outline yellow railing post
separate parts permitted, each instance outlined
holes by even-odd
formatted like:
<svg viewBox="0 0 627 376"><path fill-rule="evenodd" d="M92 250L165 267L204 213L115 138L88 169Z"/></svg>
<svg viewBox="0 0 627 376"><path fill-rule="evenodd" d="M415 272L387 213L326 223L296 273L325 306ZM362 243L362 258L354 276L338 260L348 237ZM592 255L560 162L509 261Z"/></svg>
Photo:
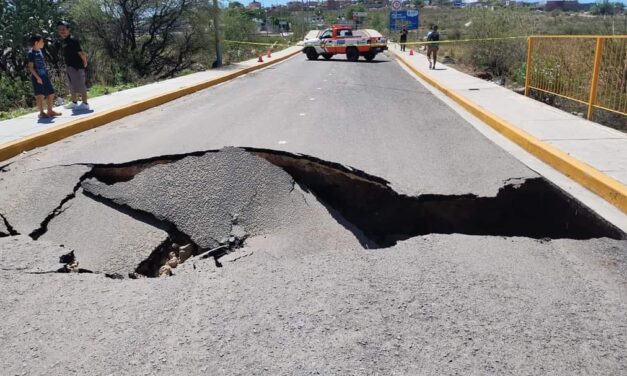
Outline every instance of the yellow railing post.
<svg viewBox="0 0 627 376"><path fill-rule="evenodd" d="M596 102L597 93L598 79L602 57L602 53L604 38L598 37L596 43L595 58L594 63L592 77L590 85L590 93L588 106L587 119L592 120L594 110L594 106Z"/></svg>
<svg viewBox="0 0 627 376"><path fill-rule="evenodd" d="M525 84L525 88L524 95L528 97L531 77L531 70L532 48L533 45L532 40L532 36L528 37L528 47L527 56L526 69Z"/></svg>

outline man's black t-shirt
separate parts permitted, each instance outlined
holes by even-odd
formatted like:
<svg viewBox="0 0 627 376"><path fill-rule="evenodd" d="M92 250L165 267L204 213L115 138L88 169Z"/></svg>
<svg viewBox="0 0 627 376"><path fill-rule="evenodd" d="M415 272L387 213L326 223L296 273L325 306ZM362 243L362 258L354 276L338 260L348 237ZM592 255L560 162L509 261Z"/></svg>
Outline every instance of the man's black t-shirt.
<svg viewBox="0 0 627 376"><path fill-rule="evenodd" d="M67 66L72 67L76 69L83 69L85 68L82 60L79 54L82 50L78 39L72 36L68 36L67 38L61 40L61 47L63 51L65 63Z"/></svg>

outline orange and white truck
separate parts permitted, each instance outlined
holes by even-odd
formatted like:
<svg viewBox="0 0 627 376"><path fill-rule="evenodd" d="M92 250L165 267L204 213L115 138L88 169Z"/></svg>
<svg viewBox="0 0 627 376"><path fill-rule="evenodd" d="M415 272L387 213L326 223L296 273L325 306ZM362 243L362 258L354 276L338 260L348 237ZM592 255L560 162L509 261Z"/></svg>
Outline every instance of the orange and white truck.
<svg viewBox="0 0 627 376"><path fill-rule="evenodd" d="M382 52L387 49L387 40L382 36L375 32L360 31L354 32L350 26L344 25L332 25L332 27L321 32L317 38L305 40L303 44L303 51L309 60L316 60L319 56L323 56L327 60L331 59L334 55L345 54L348 61L357 61L361 55L368 61L372 61L378 53ZM370 35L375 33L379 35Z"/></svg>

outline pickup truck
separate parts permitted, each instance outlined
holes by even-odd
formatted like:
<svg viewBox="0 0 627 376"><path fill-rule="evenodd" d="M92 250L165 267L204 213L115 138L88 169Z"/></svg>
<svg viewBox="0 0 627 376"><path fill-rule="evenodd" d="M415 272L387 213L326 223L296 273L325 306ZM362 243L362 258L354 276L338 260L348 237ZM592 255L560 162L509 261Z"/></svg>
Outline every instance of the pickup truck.
<svg viewBox="0 0 627 376"><path fill-rule="evenodd" d="M361 55L368 61L372 61L378 53L387 50L387 42L385 38L379 35L377 36L364 35L361 33L353 33L352 27L345 25L332 25L332 27L321 32L317 38L305 40L303 50L309 60L316 60L321 55L327 60L331 59L333 55L340 54L345 54L348 61L357 61Z"/></svg>

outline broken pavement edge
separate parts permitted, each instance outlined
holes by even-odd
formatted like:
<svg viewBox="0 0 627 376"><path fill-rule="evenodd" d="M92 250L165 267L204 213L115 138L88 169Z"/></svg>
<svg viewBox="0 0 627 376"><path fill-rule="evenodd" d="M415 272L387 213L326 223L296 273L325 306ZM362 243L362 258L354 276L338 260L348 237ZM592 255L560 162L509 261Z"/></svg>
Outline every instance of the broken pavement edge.
<svg viewBox="0 0 627 376"><path fill-rule="evenodd" d="M622 211L627 214L627 186L587 164L576 159L562 151L540 140L480 106L417 69L401 55L396 52L392 51L396 58L419 77L453 100L471 114L531 154L596 194Z"/></svg>

